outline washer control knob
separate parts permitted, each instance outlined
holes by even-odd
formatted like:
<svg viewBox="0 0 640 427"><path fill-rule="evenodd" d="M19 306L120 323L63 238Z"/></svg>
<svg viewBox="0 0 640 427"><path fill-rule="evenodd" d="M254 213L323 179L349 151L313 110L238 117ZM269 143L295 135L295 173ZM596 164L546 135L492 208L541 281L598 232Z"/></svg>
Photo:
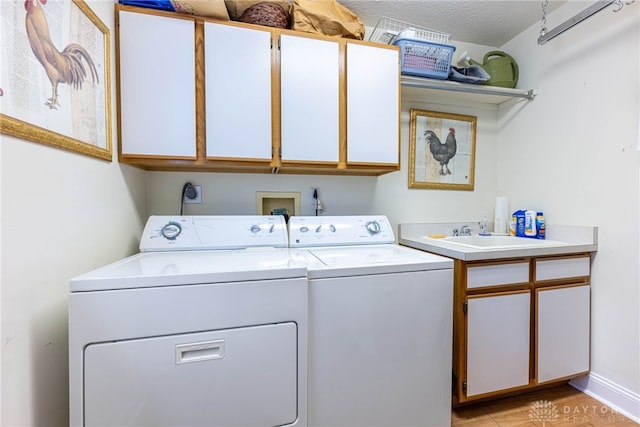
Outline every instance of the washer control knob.
<svg viewBox="0 0 640 427"><path fill-rule="evenodd" d="M177 222L171 221L163 226L161 230L162 236L169 240L174 240L181 234L182 230L182 226Z"/></svg>
<svg viewBox="0 0 640 427"><path fill-rule="evenodd" d="M369 234L373 236L379 234L381 231L381 227L379 223L380 222L373 220L375 221L370 221L366 223L366 228Z"/></svg>
<svg viewBox="0 0 640 427"><path fill-rule="evenodd" d="M322 225L318 225L316 229L315 230L316 233L320 233L322 228Z"/></svg>
<svg viewBox="0 0 640 427"><path fill-rule="evenodd" d="M336 232L336 228L335 225L331 224L330 227L329 226L331 232L334 233Z"/></svg>
<svg viewBox="0 0 640 427"><path fill-rule="evenodd" d="M260 226L256 224L254 224L250 227L250 231L255 234L256 233L260 232Z"/></svg>
<svg viewBox="0 0 640 427"><path fill-rule="evenodd" d="M309 228L307 226L303 226L300 228L300 232L305 233L309 231Z"/></svg>

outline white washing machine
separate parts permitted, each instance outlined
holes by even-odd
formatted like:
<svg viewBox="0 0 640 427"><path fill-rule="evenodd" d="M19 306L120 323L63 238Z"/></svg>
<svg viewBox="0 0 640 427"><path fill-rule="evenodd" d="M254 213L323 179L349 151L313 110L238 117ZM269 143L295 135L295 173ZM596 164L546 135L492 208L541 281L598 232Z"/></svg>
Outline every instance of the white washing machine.
<svg viewBox="0 0 640 427"><path fill-rule="evenodd" d="M70 425L75 426L297 426L306 426L307 292L306 269L290 262L286 225L282 216L154 216L148 220L141 239L141 253L75 278L70 283L69 328Z"/></svg>
<svg viewBox="0 0 640 427"><path fill-rule="evenodd" d="M360 216L322 217L291 217L289 224L289 235L292 257L303 263L307 261L309 285L308 374L308 425L320 427L350 427L449 426L451 421L451 383L453 263L450 259L396 245L393 230L385 216Z"/></svg>

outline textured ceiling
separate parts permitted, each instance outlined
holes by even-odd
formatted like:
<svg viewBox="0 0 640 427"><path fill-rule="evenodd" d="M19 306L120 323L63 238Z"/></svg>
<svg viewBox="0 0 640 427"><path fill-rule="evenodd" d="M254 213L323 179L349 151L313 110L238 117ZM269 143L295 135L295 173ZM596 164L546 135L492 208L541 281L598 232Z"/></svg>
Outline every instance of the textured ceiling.
<svg viewBox="0 0 640 427"><path fill-rule="evenodd" d="M384 16L430 29L451 34L451 40L499 47L532 25L541 22L542 4L541 0L444 0L338 0L341 4L353 11L364 23L367 27L375 27L379 19ZM566 2L566 0L550 0L547 8L549 12Z"/></svg>

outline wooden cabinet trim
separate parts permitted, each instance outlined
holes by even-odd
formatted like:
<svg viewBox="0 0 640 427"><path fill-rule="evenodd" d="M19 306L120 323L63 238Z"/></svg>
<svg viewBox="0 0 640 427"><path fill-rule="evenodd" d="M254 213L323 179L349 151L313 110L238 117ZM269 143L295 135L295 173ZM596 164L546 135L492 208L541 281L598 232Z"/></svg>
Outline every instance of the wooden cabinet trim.
<svg viewBox="0 0 640 427"><path fill-rule="evenodd" d="M562 279L558 279L541 282L534 282L534 289L546 289L551 288L558 289L564 287L582 286L586 286L590 285L590 276L585 276L581 277L573 277Z"/></svg>
<svg viewBox="0 0 640 427"><path fill-rule="evenodd" d="M471 300L472 299L490 298L500 296L504 296L522 294L530 293L532 292L528 289L524 289L520 290L513 290L496 293L485 293L481 294L467 295L467 299Z"/></svg>
<svg viewBox="0 0 640 427"><path fill-rule="evenodd" d="M281 127L281 80L279 71L281 66L280 55L280 40L279 35L275 31L271 33L271 52L272 62L271 71L272 93L271 107L272 109L272 160L270 165L275 171L282 166L281 154L281 136L282 132Z"/></svg>
<svg viewBox="0 0 640 427"><path fill-rule="evenodd" d="M338 143L339 149L338 153L339 157L337 165L338 169L347 169L347 113L347 67L346 44L342 39L339 44L339 126L339 139Z"/></svg>
<svg viewBox="0 0 640 427"><path fill-rule="evenodd" d="M205 95L205 88L204 83L205 79L204 60L204 23L200 21L196 22L194 46L195 46L195 84L196 92L195 96L196 102L196 159L202 159L206 157L206 127L205 122L206 118Z"/></svg>

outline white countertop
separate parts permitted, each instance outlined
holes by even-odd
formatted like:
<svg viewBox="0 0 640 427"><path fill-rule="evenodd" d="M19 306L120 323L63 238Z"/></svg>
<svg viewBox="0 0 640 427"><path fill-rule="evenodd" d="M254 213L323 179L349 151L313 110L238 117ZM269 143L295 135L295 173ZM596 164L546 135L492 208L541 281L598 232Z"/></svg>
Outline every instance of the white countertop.
<svg viewBox="0 0 640 427"><path fill-rule="evenodd" d="M453 235L452 230L466 223L421 223L417 224L400 224L398 228L398 244L465 261L481 260L569 254L576 253L593 252L597 251L597 226L574 226L552 225L546 224L546 238L555 241L557 244L543 246L504 248L479 248L461 245L449 242L445 239L436 239L428 238L429 235L438 234ZM472 233L477 235L477 231L472 228Z"/></svg>

